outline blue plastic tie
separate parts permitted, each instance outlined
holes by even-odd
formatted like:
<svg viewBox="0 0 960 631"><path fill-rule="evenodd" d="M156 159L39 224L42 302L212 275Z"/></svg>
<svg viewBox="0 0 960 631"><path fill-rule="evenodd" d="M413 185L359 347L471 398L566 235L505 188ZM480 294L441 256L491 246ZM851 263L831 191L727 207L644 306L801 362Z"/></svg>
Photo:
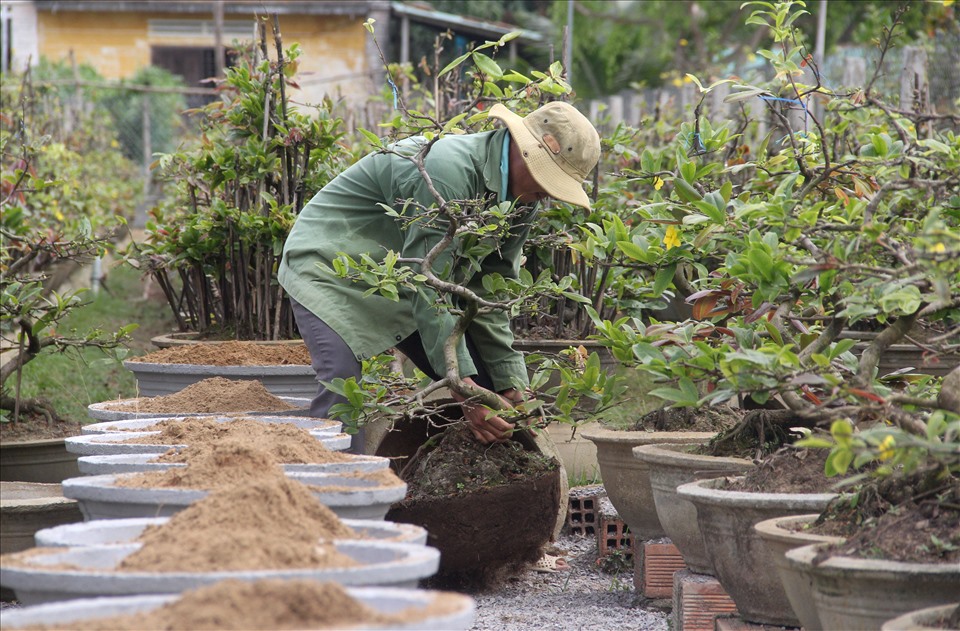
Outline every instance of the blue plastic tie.
<svg viewBox="0 0 960 631"><path fill-rule="evenodd" d="M387 75L387 81L390 86L392 90L393 96L393 108L397 110L398 102L398 88L392 79Z"/></svg>

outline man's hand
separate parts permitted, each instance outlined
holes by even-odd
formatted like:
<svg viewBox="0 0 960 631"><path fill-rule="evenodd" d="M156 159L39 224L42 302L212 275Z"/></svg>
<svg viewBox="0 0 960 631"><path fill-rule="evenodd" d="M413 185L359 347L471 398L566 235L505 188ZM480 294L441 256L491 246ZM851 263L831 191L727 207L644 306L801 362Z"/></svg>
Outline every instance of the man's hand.
<svg viewBox="0 0 960 631"><path fill-rule="evenodd" d="M460 403L469 428L476 440L484 445L497 442L506 442L515 428L515 425L506 421L488 408L477 403L467 403L464 397L455 392L451 391L455 399ZM467 377L463 381L474 386L479 387L471 378ZM500 396L508 405L512 405L512 401L504 395Z"/></svg>

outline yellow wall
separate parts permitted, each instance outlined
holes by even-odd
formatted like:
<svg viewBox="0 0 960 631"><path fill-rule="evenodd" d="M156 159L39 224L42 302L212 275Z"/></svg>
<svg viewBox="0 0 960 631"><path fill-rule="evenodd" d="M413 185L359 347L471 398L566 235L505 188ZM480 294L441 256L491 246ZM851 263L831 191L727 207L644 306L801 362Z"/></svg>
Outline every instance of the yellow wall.
<svg viewBox="0 0 960 631"><path fill-rule="evenodd" d="M213 46L213 37L152 37L148 35L148 19L187 19L210 20L213 16L166 13L162 14L105 12L53 12L41 11L38 15L39 54L51 60L66 60L72 49L78 63L88 63L106 77L112 79L126 78L150 63L152 45L183 46ZM302 51L299 63L297 80L302 89L291 95L295 100L311 103L318 102L326 94L333 96L343 95L353 103L362 102L371 90L370 80L365 74L368 67L365 44L368 33L362 26L364 17L287 15L281 16L280 25L284 46L300 43ZM272 54L275 48L271 39L270 48Z"/></svg>

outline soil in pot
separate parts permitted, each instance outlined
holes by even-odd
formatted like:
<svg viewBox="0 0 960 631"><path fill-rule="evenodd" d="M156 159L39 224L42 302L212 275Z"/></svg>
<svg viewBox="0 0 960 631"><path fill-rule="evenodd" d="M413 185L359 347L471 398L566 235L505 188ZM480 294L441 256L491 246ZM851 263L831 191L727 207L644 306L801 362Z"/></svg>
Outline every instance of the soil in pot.
<svg viewBox="0 0 960 631"><path fill-rule="evenodd" d="M197 629L224 631L244 628L285 630L350 628L358 625L391 627L411 624L428 617L449 615L463 609L462 597L438 593L423 606L415 606L390 614L377 611L351 595L350 591L335 583L300 580L294 581L263 580L253 582L229 580L186 592L177 600L147 612L101 618L87 622L73 621L68 625L77 631L91 631L107 629L118 631L192 631Z"/></svg>
<svg viewBox="0 0 960 631"><path fill-rule="evenodd" d="M842 495L830 504L811 528L811 532L846 537L845 542L822 552L820 559L832 555L874 558L903 562L960 564L960 478L952 476L933 489L923 489L926 483L921 473L904 477L894 477L873 481L858 489L856 496Z"/></svg>
<svg viewBox="0 0 960 631"><path fill-rule="evenodd" d="M816 450L797 449L788 447L778 451L759 462L757 466L749 470L742 475L731 479L721 487L725 490L770 493L832 493L836 491L835 486L844 477L827 478L824 474L825 461L829 451L820 449Z"/></svg>
<svg viewBox="0 0 960 631"><path fill-rule="evenodd" d="M190 345L168 348L130 359L131 362L225 366L233 365L250 366L293 365L311 365L309 353L304 344L294 345L265 345L250 341L230 341L228 342Z"/></svg>
<svg viewBox="0 0 960 631"><path fill-rule="evenodd" d="M175 393L151 397L141 397L134 400L105 405L105 409L143 413L213 413L236 412L279 412L293 410L295 406L269 392L261 382L253 380L233 380L220 377L212 377L192 384Z"/></svg>
<svg viewBox="0 0 960 631"><path fill-rule="evenodd" d="M607 427L611 429L634 431L708 432L720 432L736 425L741 419L741 412L726 406L716 406L696 409L688 408L661 408L648 413L639 418L634 425L626 427Z"/></svg>
<svg viewBox="0 0 960 631"><path fill-rule="evenodd" d="M391 508L386 517L390 521L420 525L429 532L428 544L442 550L439 572L427 582L432 587L475 590L488 588L523 570L539 558L553 531L560 500L559 463L537 451L526 432L516 432L513 440L503 444L483 445L475 441L463 423L455 423L440 432L425 419L414 419L420 429L388 433L375 454L383 456L408 456L396 461L402 479L409 483L406 499Z"/></svg>

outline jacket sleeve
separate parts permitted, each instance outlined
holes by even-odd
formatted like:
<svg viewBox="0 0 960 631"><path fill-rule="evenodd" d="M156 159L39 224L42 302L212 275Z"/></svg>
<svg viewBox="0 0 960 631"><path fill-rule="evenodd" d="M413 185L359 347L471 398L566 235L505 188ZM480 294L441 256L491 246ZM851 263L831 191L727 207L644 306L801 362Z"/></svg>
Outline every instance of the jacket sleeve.
<svg viewBox="0 0 960 631"><path fill-rule="evenodd" d="M522 390L529 386L529 379L523 355L512 347L514 338L510 325L509 314L503 310L479 315L470 325L469 334L479 351L485 367L493 380L494 388L499 391L514 387ZM474 276L467 287L480 295L486 294L482 284L482 275L498 273L505 277L514 279L518 278L523 249L536 211L531 210L520 217L498 251L491 252L482 262L480 273Z"/></svg>

